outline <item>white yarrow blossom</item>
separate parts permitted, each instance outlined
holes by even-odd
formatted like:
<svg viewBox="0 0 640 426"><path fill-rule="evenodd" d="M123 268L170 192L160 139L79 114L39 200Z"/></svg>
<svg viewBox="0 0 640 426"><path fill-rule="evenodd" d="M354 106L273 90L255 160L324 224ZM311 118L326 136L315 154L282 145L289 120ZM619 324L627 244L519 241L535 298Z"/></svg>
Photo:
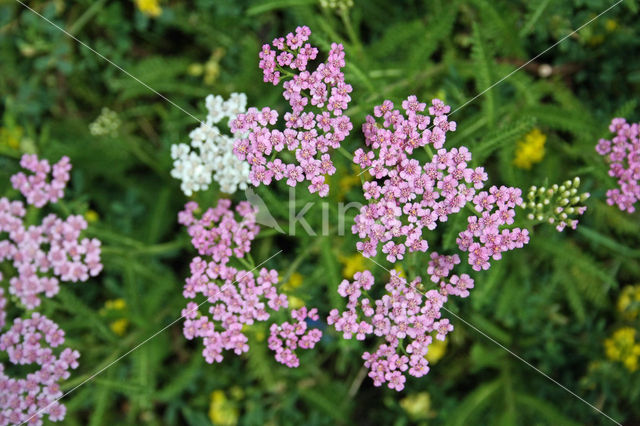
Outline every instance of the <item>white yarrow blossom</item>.
<svg viewBox="0 0 640 426"><path fill-rule="evenodd" d="M208 114L205 122L190 132L189 136L191 140L190 144L181 143L172 145L171 156L174 161L171 176L182 181L181 189L188 197L194 192L207 189L213 180L219 183L221 191L232 194L238 189L243 190L247 188L250 168L248 162L239 160L233 152L234 140L247 136L239 133L230 135L222 134L216 124L228 117L228 123L235 119L238 114L246 112L247 96L242 93L232 93L226 102L221 96L208 95L205 101Z"/></svg>

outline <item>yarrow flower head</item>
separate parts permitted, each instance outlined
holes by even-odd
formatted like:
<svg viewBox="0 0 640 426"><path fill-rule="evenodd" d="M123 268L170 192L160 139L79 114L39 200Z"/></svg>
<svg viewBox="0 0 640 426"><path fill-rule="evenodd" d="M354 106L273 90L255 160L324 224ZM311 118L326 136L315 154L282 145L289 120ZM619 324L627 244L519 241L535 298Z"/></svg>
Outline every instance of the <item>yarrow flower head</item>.
<svg viewBox="0 0 640 426"><path fill-rule="evenodd" d="M240 160L247 160L251 168L249 178L254 186L268 185L274 180L285 180L292 187L307 180L309 191L323 197L328 194L329 188L325 176L334 174L336 170L330 157L329 150L338 148L353 127L349 118L343 113L351 99L352 86L344 81L342 69L345 65L343 45L333 43L327 59L321 63L311 72L307 70L309 62L315 60L319 50L306 42L311 32L308 27L298 27L294 33L290 33L285 37L276 38L271 45L265 44L260 53L260 67L263 71L264 81L276 85L286 77L290 77L283 85L283 95L292 109L284 114L285 130L275 128L279 114L274 109L266 107L261 110L252 107L244 114L239 114L231 124L232 131L240 133L247 132L248 136L236 141L234 151ZM286 149L294 155L277 156Z"/></svg>
<svg viewBox="0 0 640 426"><path fill-rule="evenodd" d="M520 246L528 241L528 233L518 228L511 230L504 228L513 223L514 207L522 202L519 188L493 187L488 191L477 192L489 177L482 167L472 168L469 164L472 155L466 147L448 149L443 148L447 132L455 130L457 124L446 119L451 108L438 99L433 100L428 110L430 115L422 114L427 104L419 102L415 96L411 96L402 103L403 112L394 108L393 102L387 100L374 108L374 116L368 116L363 128L369 150L357 149L353 160L376 179L363 184L364 196L370 203L362 207L351 230L360 237L357 248L366 257L375 256L380 245L389 262L401 261L407 252L427 251L429 244L423 234L427 230L434 230L452 214L460 212L471 203L478 215L469 218L469 227L459 235L458 245L461 250L470 252L469 263L476 269L487 269L490 256L498 259L501 252ZM438 150L429 163L423 164L410 157L414 149L430 146ZM432 129L427 127L433 121Z"/></svg>
<svg viewBox="0 0 640 426"><path fill-rule="evenodd" d="M313 349L320 340L322 336L322 332L318 329L309 329L306 320L318 321L319 317L315 308L310 310L303 306L302 308L292 311L291 316L297 322L293 323L285 322L281 324L272 324L270 328L270 336L268 340L269 348L276 353L275 359L279 362L291 368L298 367L300 362L298 357L295 352L297 348L304 349Z"/></svg>
<svg viewBox="0 0 640 426"><path fill-rule="evenodd" d="M34 218L27 218L25 205L20 201L11 201L4 197L0 199L0 262L10 261L16 275L9 278L8 294L30 311L40 305L42 296L51 297L59 292L59 281L85 281L91 276L97 275L102 270L100 242L96 239L80 238L82 231L88 226L82 216L70 216L64 220L53 214L47 215L39 225L31 224ZM33 311L30 317L14 319L9 330L0 333L0 351L6 352L9 363L17 366L37 364L40 368L27 367L30 372L23 378L13 378L8 375L7 364L0 364L0 425L29 423L41 424L45 415L53 422L64 419L66 407L57 401L62 395L59 382L69 377L69 370L78 367L79 353L68 348L61 350L57 349L64 343L64 332L51 320ZM21 165L33 174L27 176L23 171L11 177L11 183L26 197L27 203L37 207L41 207L62 197L64 189L69 179L70 161L65 156L51 168L47 160L40 160L34 155L23 155ZM0 330L4 329L7 322L7 301L4 289L0 287ZM0 272L0 282L4 278Z"/></svg>
<svg viewBox="0 0 640 426"><path fill-rule="evenodd" d="M456 240L459 249L469 253L469 258L468 262L475 271L485 270L490 267L489 259L500 260L503 252L522 247L529 242L529 233L527 229L516 228L509 228L514 223L515 211L515 206L520 206L523 202L520 189L503 186L499 187L493 186L487 191L481 191L473 199L474 208L478 215L468 217L468 224L467 229L461 232Z"/></svg>
<svg viewBox="0 0 640 426"><path fill-rule="evenodd" d="M19 172L11 177L11 182L14 188L20 191L27 200L28 203L40 208L50 202L54 203L64 196L64 190L70 178L69 172L72 168L68 157L64 156L60 161L51 167L49 163L46 159L39 160L36 155L24 154L20 163L22 167L33 174L28 175L23 172Z"/></svg>
<svg viewBox="0 0 640 426"><path fill-rule="evenodd" d="M628 124L624 118L613 118L609 130L615 134L612 140L600 139L595 150L606 159L609 164L609 175L616 178L619 188L607 190L607 204L612 205L617 205L620 210L632 213L636 210L634 205L640 198L640 123Z"/></svg>
<svg viewBox="0 0 640 426"><path fill-rule="evenodd" d="M579 194L578 190L580 183L579 176L571 180L567 180L562 185L553 184L550 188L533 186L529 190L527 197L528 201L521 206L530 211L527 217L531 220L543 221L556 225L556 229L561 232L568 226L575 230L578 223L577 217L583 215L587 208L583 203L591 196L588 192Z"/></svg>
<svg viewBox="0 0 640 426"><path fill-rule="evenodd" d="M207 120L189 134L191 141L188 145L184 143L172 145L171 156L174 161L171 175L181 181L181 188L188 197L197 191L206 190L214 179L220 186L221 191L230 194L234 193L239 189L243 190L247 188L249 173L249 164L245 161L240 160L233 152L234 142L247 136L245 132L232 131L232 136L223 133L216 125L226 118L231 122L235 119L237 115L246 111L247 97L242 93L232 93L229 99L225 100L220 96L209 95L206 99L206 107L208 111Z"/></svg>
<svg viewBox="0 0 640 426"><path fill-rule="evenodd" d="M235 258L244 258L251 248L251 243L259 231L259 227L256 223L256 210L247 202L240 202L234 211L229 200L221 199L215 208L209 208L199 219L193 215L199 206L194 202L189 202L179 216L179 222L187 227L193 243L199 254L191 263L191 276L186 279L183 294L186 299L195 299L202 295L207 303L205 312L200 312L199 307L205 304L190 301L182 312L185 319L183 330L186 339L202 338L204 345L203 356L208 363L223 361L223 351L233 351L237 356L249 350L248 339L244 332L243 326L270 319L270 312L288 307L288 301L285 295L277 291L276 286L279 280L277 271L261 268L255 276L252 270L237 269L229 263ZM310 333L311 337L301 337L304 341L297 344L301 347L314 344L318 332ZM280 362L286 358L285 364L293 367L295 354L277 357ZM242 221L236 220L236 215L242 217ZM289 345L290 352L296 349ZM300 321L301 314L295 313ZM310 315L316 315L314 310Z"/></svg>
<svg viewBox="0 0 640 426"><path fill-rule="evenodd" d="M7 352L9 362L17 366L24 365L36 365L40 368L27 374L25 378L12 378L6 373L4 364L0 364L0 425L19 424L25 423L34 424L42 424L42 420L46 414L49 420L55 422L65 418L66 407L57 401L62 395L59 382L67 379L70 375L69 370L77 368L79 353L68 348L61 350L57 349L64 343L64 332L52 321L37 313L33 313L30 318L24 319L17 318L9 330L0 335L0 350Z"/></svg>
<svg viewBox="0 0 640 426"><path fill-rule="evenodd" d="M40 296L52 297L59 292L59 281L71 282L86 281L91 276L95 276L102 270L100 241L96 239L80 238L82 231L88 226L82 215L70 216L64 220L53 214L47 215L38 226L25 223L26 208L21 201L11 201L3 197L0 201L0 235L5 234L0 241L0 262L10 261L17 273L9 279L9 293L17 297L26 309L32 309L40 305ZM42 186L48 170L48 162L26 154L22 159L21 164L36 174L28 177L21 172L11 178L14 187L22 192L27 199L27 203L38 207L49 201L53 202L63 195L62 191L68 179L69 160L65 157L53 167L54 178L47 189Z"/></svg>
<svg viewBox="0 0 640 426"><path fill-rule="evenodd" d="M442 317L441 310L450 295L467 297L475 282L466 274L458 275L450 274L455 264L460 263L459 256L446 256L432 253L428 273L431 279L439 288L424 292L420 289L423 285L419 276L410 283L395 270L391 271L389 280L385 285L385 292L380 298L372 300L366 295L374 292L374 278L371 272L367 270L355 274L352 281L343 280L338 289L338 293L348 300L346 310L342 312L336 309L331 310L327 321L347 339L365 340L369 336L378 336L385 341L373 352L363 353L364 364L369 370L369 376L377 387L386 383L389 388L402 391L407 375L422 377L428 373L429 368L426 356L433 338L443 341L453 327L448 319Z"/></svg>

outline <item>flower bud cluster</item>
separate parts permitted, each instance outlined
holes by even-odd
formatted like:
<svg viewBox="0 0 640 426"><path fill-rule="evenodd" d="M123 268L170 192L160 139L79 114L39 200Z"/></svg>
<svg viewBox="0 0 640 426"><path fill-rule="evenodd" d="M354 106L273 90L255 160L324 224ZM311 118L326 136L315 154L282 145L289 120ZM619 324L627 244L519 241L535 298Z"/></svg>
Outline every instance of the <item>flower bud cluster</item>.
<svg viewBox="0 0 640 426"><path fill-rule="evenodd" d="M561 184L554 184L549 187L542 187L532 186L529 190L527 196L527 201L522 206L529 211L527 217L531 220L535 220L541 222L547 222L556 226L556 228L560 233L568 226L573 229L576 229L578 222L577 217L581 216L585 212L587 208L584 204L591 194L587 192L579 194L580 178L576 177L572 180L568 180Z"/></svg>

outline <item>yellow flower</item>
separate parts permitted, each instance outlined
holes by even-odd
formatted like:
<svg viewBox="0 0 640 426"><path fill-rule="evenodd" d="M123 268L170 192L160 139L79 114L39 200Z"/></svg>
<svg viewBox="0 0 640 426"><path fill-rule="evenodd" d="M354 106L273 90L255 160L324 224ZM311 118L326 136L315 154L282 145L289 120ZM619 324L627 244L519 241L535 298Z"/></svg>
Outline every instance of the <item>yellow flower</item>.
<svg viewBox="0 0 640 426"><path fill-rule="evenodd" d="M366 269L364 262L364 256L359 253L347 257L341 256L340 262L344 264L343 272L342 273L344 278L351 279L356 272L360 272Z"/></svg>
<svg viewBox="0 0 640 426"><path fill-rule="evenodd" d="M622 362L627 369L632 372L636 371L638 367L638 358L640 355L640 344L635 342L635 337L636 329L629 327L623 327L613 333L612 337L604 341L605 353L610 360Z"/></svg>
<svg viewBox="0 0 640 426"><path fill-rule="evenodd" d="M129 324L129 321L125 318L121 318L110 323L109 327L115 334L119 336L123 336L124 335Z"/></svg>
<svg viewBox="0 0 640 426"><path fill-rule="evenodd" d="M123 311L126 307L126 301L121 298L110 300L106 300L104 307L98 312L103 316L107 316L111 318L115 317L116 319L109 324L110 329L116 334L120 336L124 335L128 327L129 323L128 319L124 318L119 318L117 317L121 315L114 315L113 312L119 311ZM108 314L111 312L110 316Z"/></svg>
<svg viewBox="0 0 640 426"><path fill-rule="evenodd" d="M640 309L640 284L635 286L628 286L624 287L622 291L617 304L617 308L620 313L626 318L632 320L636 318Z"/></svg>
<svg viewBox="0 0 640 426"><path fill-rule="evenodd" d="M290 296L292 295L288 296L289 307L293 309L298 309L305 305L304 301L296 296Z"/></svg>
<svg viewBox="0 0 640 426"><path fill-rule="evenodd" d="M126 302L123 298L120 298L112 300L107 300L105 303L105 308L109 310L123 310L126 306Z"/></svg>
<svg viewBox="0 0 640 426"><path fill-rule="evenodd" d="M233 425L237 424L239 415L237 405L232 401L230 401L222 390L214 390L211 395L209 413L209 417L214 425Z"/></svg>
<svg viewBox="0 0 640 426"><path fill-rule="evenodd" d="M159 4L159 0L135 0L137 6L140 11L145 14L153 18L158 17L162 13L162 9Z"/></svg>
<svg viewBox="0 0 640 426"><path fill-rule="evenodd" d="M204 70L204 66L202 64L198 63L194 63L190 65L189 65L187 69L187 73L192 76L196 77L202 75Z"/></svg>
<svg viewBox="0 0 640 426"><path fill-rule="evenodd" d="M293 272L289 278L289 279L283 286L283 290L288 291L294 290L295 289L299 287L302 283L304 278L301 274L297 272Z"/></svg>
<svg viewBox="0 0 640 426"><path fill-rule="evenodd" d="M88 210L85 214L84 216L87 221L87 222L92 223L96 222L99 220L99 216L97 212L93 210Z"/></svg>
<svg viewBox="0 0 640 426"><path fill-rule="evenodd" d="M605 22L605 26L606 30L610 32L615 31L618 27L618 23L616 20L612 19L607 19Z"/></svg>
<svg viewBox="0 0 640 426"><path fill-rule="evenodd" d="M445 355L447 346L447 340L443 341L438 339L434 339L432 343L429 345L427 354L426 359L432 364L436 363Z"/></svg>
<svg viewBox="0 0 640 426"><path fill-rule="evenodd" d="M402 407L413 420L423 420L432 417L430 395L426 392L421 392L409 395L399 401L400 406Z"/></svg>
<svg viewBox="0 0 640 426"><path fill-rule="evenodd" d="M546 135L536 128L535 128L525 136L524 140L518 142L513 163L518 167L524 169L531 169L532 165L539 162L544 158L545 152Z"/></svg>
<svg viewBox="0 0 640 426"><path fill-rule="evenodd" d="M23 132L22 127L16 127L10 128L2 127L0 130L0 144L8 146L16 151L20 146L20 142L22 138Z"/></svg>

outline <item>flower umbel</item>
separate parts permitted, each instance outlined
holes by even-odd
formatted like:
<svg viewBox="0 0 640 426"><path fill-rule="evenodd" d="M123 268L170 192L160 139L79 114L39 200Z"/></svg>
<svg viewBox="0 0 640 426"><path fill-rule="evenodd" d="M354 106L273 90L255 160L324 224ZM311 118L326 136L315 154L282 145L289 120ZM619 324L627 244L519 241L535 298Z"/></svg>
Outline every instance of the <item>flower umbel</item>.
<svg viewBox="0 0 640 426"><path fill-rule="evenodd" d="M581 178L577 177L572 180L567 180L562 185L553 184L550 188L532 186L529 190L527 197L527 201L522 207L530 211L527 217L531 220L543 221L551 224L555 224L558 231L562 232L566 226L576 229L578 222L577 217L581 216L588 208L582 204L591 196L588 192L582 193L578 193Z"/></svg>
<svg viewBox="0 0 640 426"><path fill-rule="evenodd" d="M270 312L288 307L288 300L285 294L278 292L276 288L279 279L277 271L262 268L256 273L252 270L238 269L230 265L232 261L245 258L251 247L251 243L259 231L259 227L256 223L256 210L247 202L242 202L232 211L230 200L220 199L216 208L210 208L199 218L193 216L199 205L190 201L179 215L179 222L187 227L193 244L200 254L191 261L191 276L186 279L183 294L188 300L204 296L208 304L204 313L199 310L201 304L191 301L181 313L185 319L183 333L187 339L202 338L204 343L203 356L208 363L223 361L223 351L233 351L237 356L249 350L248 340L243 326L270 319ZM292 367L297 366L295 354L277 352L276 359ZM311 332L311 337L301 336L300 348L305 344L312 346L319 330ZM287 343L289 351L295 349L291 344ZM236 214L242 218L242 222L236 219ZM308 315L316 315L313 309ZM294 319L299 314L294 311Z"/></svg>
<svg viewBox="0 0 640 426"><path fill-rule="evenodd" d="M59 382L67 379L70 375L69 370L77 368L79 353L68 348L58 352L57 348L64 343L64 332L52 321L37 313L33 313L28 319L16 318L11 328L0 336L0 350L6 351L10 363L17 365L38 365L39 369L27 374L25 379L13 379L6 374L4 364L0 364L0 425L28 423L37 425L46 414L50 420L55 422L64 419L67 408L56 400L62 396Z"/></svg>
<svg viewBox="0 0 640 426"><path fill-rule="evenodd" d="M191 140L190 144L176 144L171 146L171 156L174 160L171 175L181 181L181 188L188 197L194 192L207 189L213 180L219 183L221 191L230 194L235 193L238 188L242 190L247 188L249 172L249 163L239 160L233 153L234 142L244 136L244 132L232 132L232 136L224 134L216 125L227 117L230 123L240 113L245 112L247 99L245 94L239 93L232 93L229 99L225 100L220 96L209 95L206 99L206 106L208 113L206 121L189 134Z"/></svg>
<svg viewBox="0 0 640 426"><path fill-rule="evenodd" d="M613 118L609 130L615 134L612 140L600 139L595 150L606 159L609 164L609 175L617 179L618 188L607 190L607 204L616 205L622 210L632 214L635 210L634 204L640 199L640 123L628 124L624 118Z"/></svg>
<svg viewBox="0 0 640 426"><path fill-rule="evenodd" d="M294 33L290 33L285 37L276 38L271 45L265 44L260 53L260 67L263 71L264 81L277 85L283 78L289 78L283 85L283 95L292 109L284 114L285 130L281 131L273 127L278 121L278 112L268 107L261 109L251 108L244 114L239 114L231 124L232 131L239 133L248 132L248 136L236 141L234 151L240 160L247 160L251 167L249 178L254 186L268 185L274 180L284 180L292 187L306 180L309 191L323 197L328 194L329 188L324 176L334 174L336 170L330 157L329 149L337 149L353 128L349 117L343 114L351 99L352 87L344 81L342 69L345 65L343 45L333 43L327 59L312 72L307 71L307 64L317 58L318 49L306 43L311 33L308 27L298 27ZM285 149L291 153L278 158Z"/></svg>
<svg viewBox="0 0 640 426"><path fill-rule="evenodd" d="M40 305L40 296L52 297L59 292L59 281L69 282L86 281L91 276L95 276L102 270L100 240L79 237L88 224L82 216L70 216L64 220L53 214L47 215L39 225L26 225L23 221L27 212L23 203L19 201L11 201L3 197L0 201L0 233L6 233L7 237L0 240L0 262L11 261L18 275L9 278L9 292L17 297L27 309L32 309ZM12 183L27 199L27 203L40 208L48 202L54 202L63 196L63 190L69 178L68 172L71 167L69 159L65 157L53 166L53 178L50 184L46 180L50 170L48 162L31 155L23 155L21 165L36 174L27 177L22 171L11 178Z"/></svg>

